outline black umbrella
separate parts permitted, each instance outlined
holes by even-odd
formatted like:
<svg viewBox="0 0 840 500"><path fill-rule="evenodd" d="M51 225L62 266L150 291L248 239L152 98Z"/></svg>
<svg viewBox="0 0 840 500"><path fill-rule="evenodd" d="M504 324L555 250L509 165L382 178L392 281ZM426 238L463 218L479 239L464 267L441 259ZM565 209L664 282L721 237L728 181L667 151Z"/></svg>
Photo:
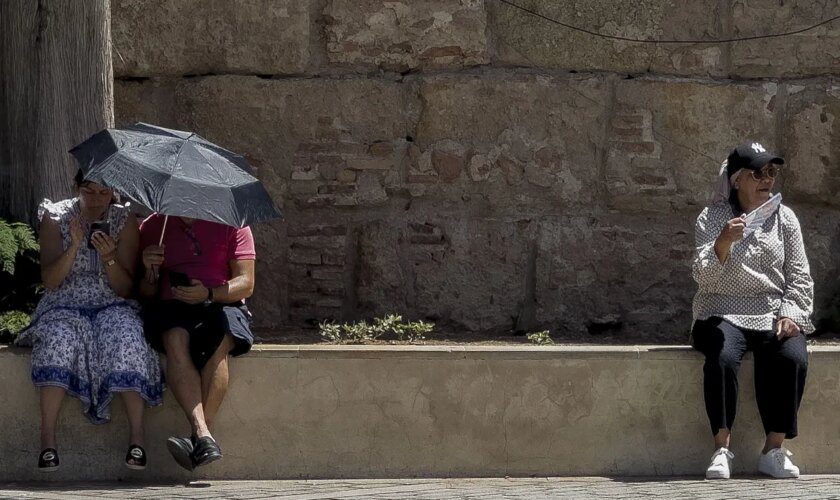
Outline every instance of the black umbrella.
<svg viewBox="0 0 840 500"><path fill-rule="evenodd" d="M154 211L165 215L180 216L218 222L232 226L241 227L282 215L259 180L252 175L252 170L243 157L209 142L194 133L168 129L143 123L137 123L128 127L102 130L70 150L81 166L85 179L119 191L138 203Z"/></svg>

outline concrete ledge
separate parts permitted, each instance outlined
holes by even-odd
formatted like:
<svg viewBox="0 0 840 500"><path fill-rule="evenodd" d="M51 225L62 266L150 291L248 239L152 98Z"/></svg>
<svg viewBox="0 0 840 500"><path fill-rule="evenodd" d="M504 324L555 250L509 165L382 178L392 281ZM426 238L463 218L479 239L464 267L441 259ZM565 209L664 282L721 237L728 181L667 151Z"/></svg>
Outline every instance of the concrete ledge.
<svg viewBox="0 0 840 500"><path fill-rule="evenodd" d="M82 417L78 401L67 398L62 412L59 441L63 469L45 479L34 470L38 449L38 397L29 380L29 350L0 348L0 422L0 481L43 479L108 480L119 478L144 480L223 479L524 476L529 475L668 475L697 474L703 471L712 447L702 399L702 357L685 346L572 347L478 346L264 346L232 362L230 391L214 431L226 458L191 475L179 469L165 451L166 436L187 433L186 422L169 392L164 405L147 412L147 450L151 456L148 470L138 474L122 467L128 430L120 401L114 403L112 424L93 427ZM807 391L800 414L800 437L789 443L804 474L840 472L840 425L836 416L840 401L840 347L812 347ZM740 472L754 472L763 437L753 397L752 362L748 359L742 367L740 408L733 447Z"/></svg>

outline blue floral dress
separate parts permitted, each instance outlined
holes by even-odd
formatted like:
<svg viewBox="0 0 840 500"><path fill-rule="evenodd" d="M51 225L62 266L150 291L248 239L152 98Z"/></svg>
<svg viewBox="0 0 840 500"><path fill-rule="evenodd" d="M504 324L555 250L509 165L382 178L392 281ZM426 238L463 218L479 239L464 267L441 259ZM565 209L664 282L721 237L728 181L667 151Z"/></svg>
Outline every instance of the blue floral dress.
<svg viewBox="0 0 840 500"><path fill-rule="evenodd" d="M159 358L145 341L142 322L138 314L139 307L135 301L121 298L111 288L97 252L82 245L77 254L71 271L57 289L47 291L34 312L30 326L20 336L17 342L21 345L32 345L31 376L35 387L54 386L64 388L83 403L86 416L96 425L110 421L110 403L115 392L135 391L151 406L161 405L163 389ZM75 198L54 203L46 199L38 208L38 221L47 216L59 225L65 250L70 244L70 220L80 212L79 200ZM116 238L123 228L130 209L126 206L111 205L107 214L112 236Z"/></svg>

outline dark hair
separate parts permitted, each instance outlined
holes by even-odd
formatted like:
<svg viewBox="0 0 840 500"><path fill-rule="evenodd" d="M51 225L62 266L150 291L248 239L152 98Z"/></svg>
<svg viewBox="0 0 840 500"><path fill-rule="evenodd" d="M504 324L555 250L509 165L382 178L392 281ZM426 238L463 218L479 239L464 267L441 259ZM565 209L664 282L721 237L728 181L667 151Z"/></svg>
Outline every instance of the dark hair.
<svg viewBox="0 0 840 500"><path fill-rule="evenodd" d="M743 212L738 196L738 190L733 187L730 189L729 200L728 200L733 212L736 216L740 216Z"/></svg>
<svg viewBox="0 0 840 500"><path fill-rule="evenodd" d="M80 168L74 176L74 184L77 189L88 183L93 181L88 181L84 179L84 174ZM115 191L112 190L112 196L110 204L120 203L119 194Z"/></svg>

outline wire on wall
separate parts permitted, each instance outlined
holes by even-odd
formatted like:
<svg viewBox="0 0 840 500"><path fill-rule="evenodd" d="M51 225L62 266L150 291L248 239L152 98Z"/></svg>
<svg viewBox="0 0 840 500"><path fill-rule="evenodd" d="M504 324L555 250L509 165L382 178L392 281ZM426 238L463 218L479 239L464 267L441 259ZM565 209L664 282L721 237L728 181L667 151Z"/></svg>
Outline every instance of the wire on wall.
<svg viewBox="0 0 840 500"><path fill-rule="evenodd" d="M780 38L807 32L840 19L840 15L835 16L806 27L786 32L730 38L718 39L688 39L680 40L658 39L640 39L606 34L572 25L556 19L552 18L533 10L508 0L497 0L502 3L539 18L571 30L602 38L635 43L668 44L721 44L772 38Z"/></svg>

